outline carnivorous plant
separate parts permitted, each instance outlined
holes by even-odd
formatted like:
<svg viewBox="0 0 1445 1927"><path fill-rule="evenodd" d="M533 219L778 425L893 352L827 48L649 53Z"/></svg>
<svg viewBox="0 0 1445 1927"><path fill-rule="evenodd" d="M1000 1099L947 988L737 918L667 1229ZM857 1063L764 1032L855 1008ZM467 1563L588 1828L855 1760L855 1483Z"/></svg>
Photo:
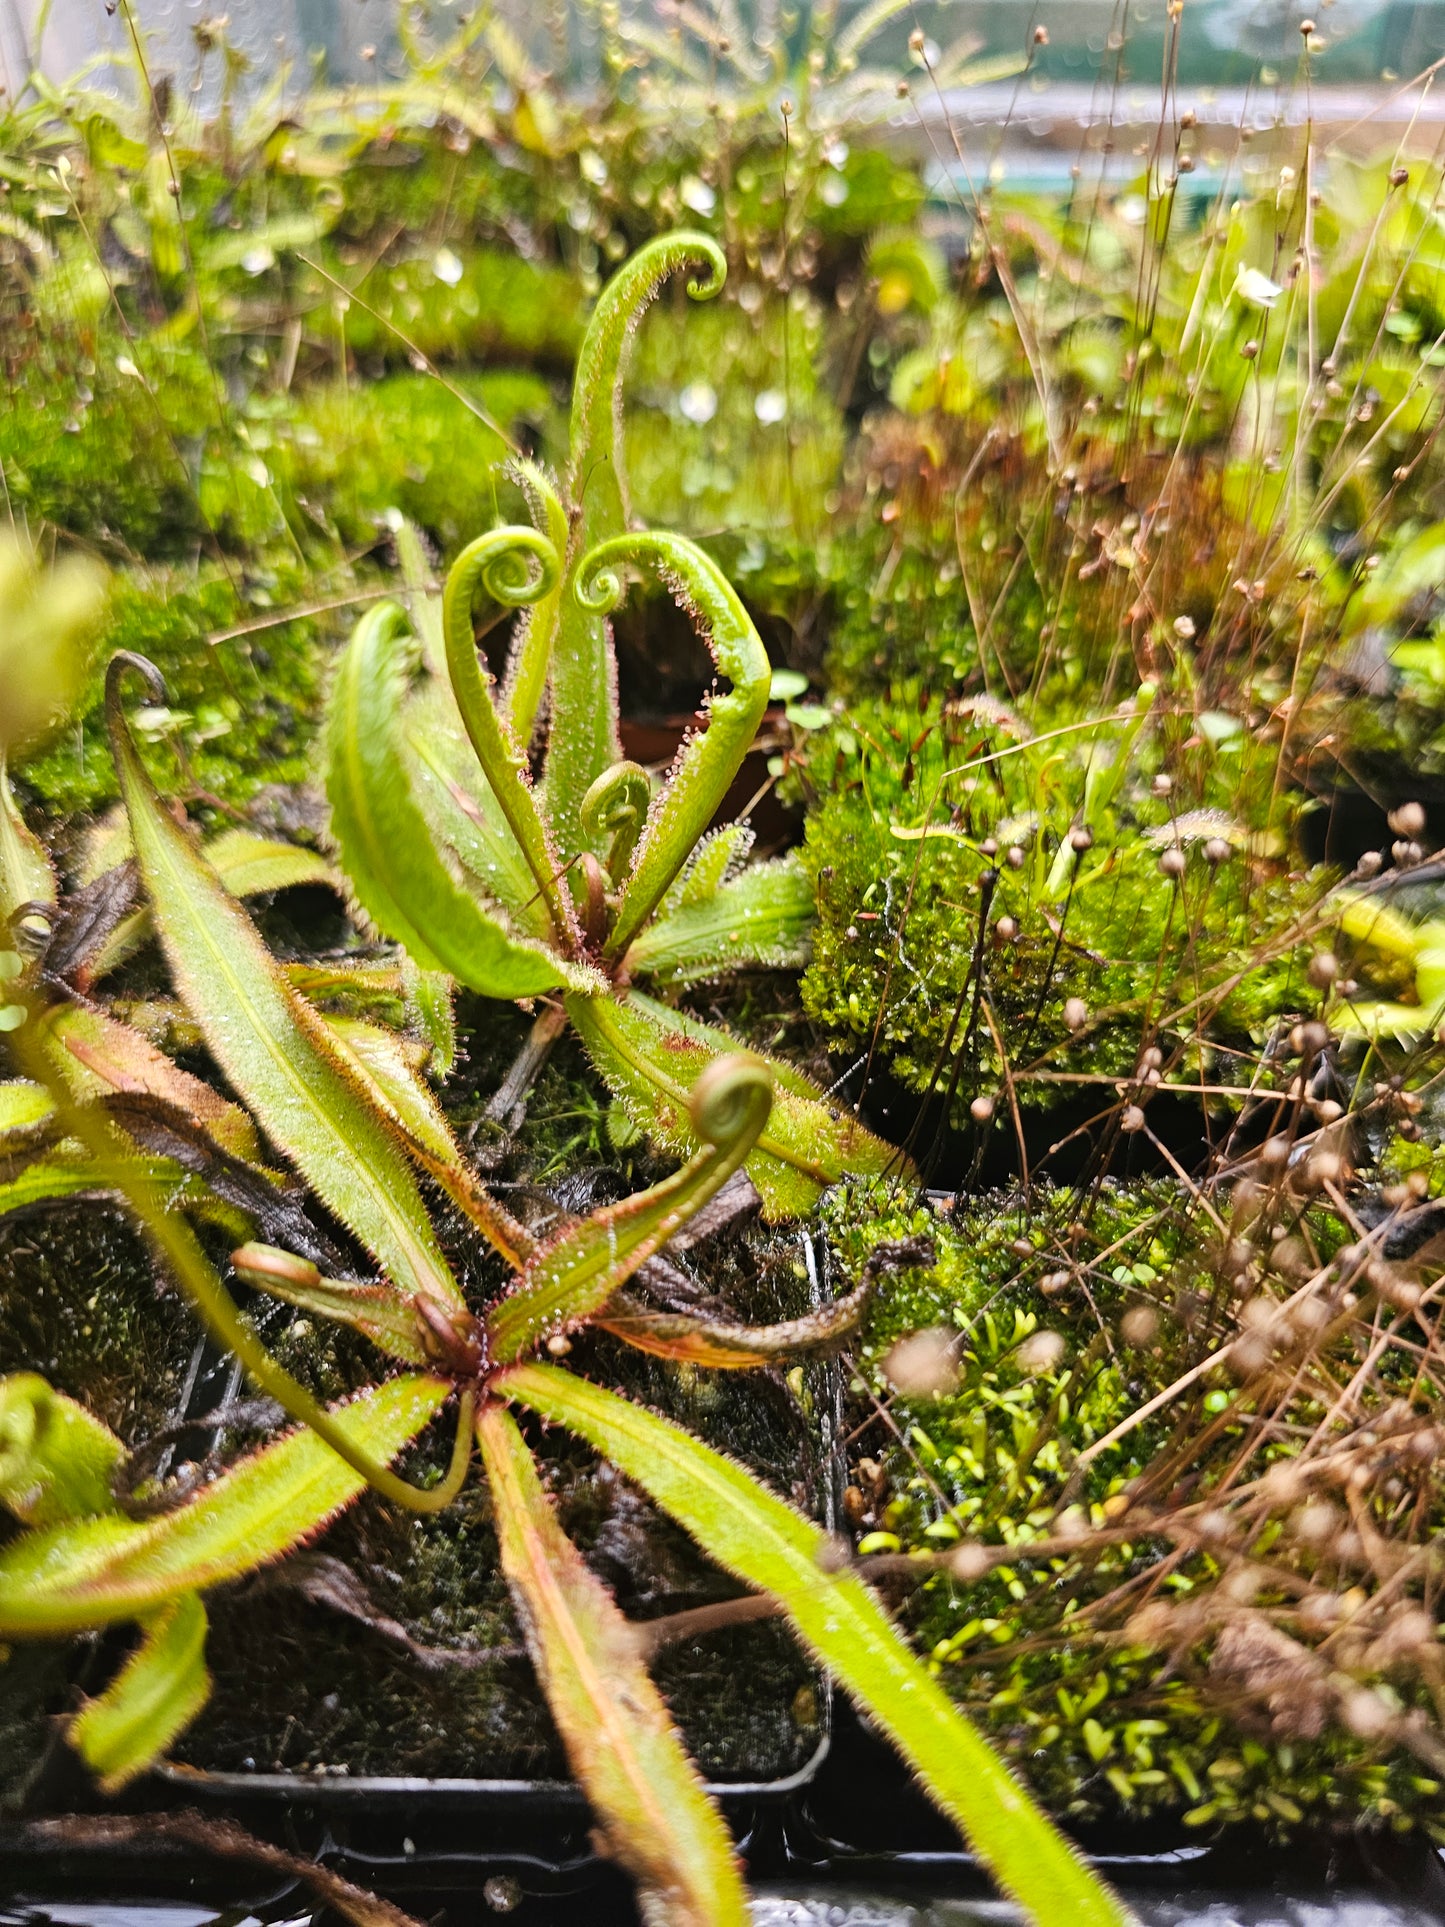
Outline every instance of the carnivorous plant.
<svg viewBox="0 0 1445 1927"><path fill-rule="evenodd" d="M629 528L621 433L621 389L626 347L642 310L668 275L700 264L707 278L688 283L694 299L717 292L727 264L712 238L683 231L646 245L603 288L576 366L569 465L560 489L531 462L515 465L538 524L501 526L470 542L450 569L440 612L418 611L423 678L410 688L417 652L398 604L379 605L358 624L341 663L328 715L328 789L338 855L362 912L421 967L444 971L474 991L498 999L554 998L535 1031L540 1045L569 1018L619 1104L660 1150L690 1156L699 1148L688 1099L703 1069L739 1048L734 1039L643 994L642 980L665 992L725 976L746 965L801 963L813 910L809 879L794 856L744 867L753 836L743 823L709 832L750 747L768 700L771 665L750 616L713 559L682 535ZM627 571L654 574L695 622L729 688L706 698L706 726L684 742L662 787L620 753L615 662L606 618L622 601ZM805 1210L844 1172L879 1172L897 1155L796 1072L775 1064L775 1104L746 1165L770 1218ZM481 588L504 610L526 609L500 698L478 657L472 602ZM529 747L542 730L541 781L532 784Z"/></svg>
<svg viewBox="0 0 1445 1927"><path fill-rule="evenodd" d="M756 1149L774 1106L774 1073L750 1052L719 1049L689 1082L688 1129L697 1147L678 1172L639 1194L535 1237L487 1193L464 1158L432 1096L382 1027L330 1028L270 956L247 915L157 793L137 753L121 704L126 677L155 675L135 657L116 657L107 683L110 731L138 867L171 975L211 1053L257 1126L373 1258L377 1275L351 1280L275 1244L241 1246L232 1265L253 1286L358 1329L403 1370L339 1409L326 1410L270 1356L182 1217L136 1174L112 1117L54 1076L30 1024L16 1029L21 1067L50 1086L61 1129L98 1163L114 1158L116 1178L167 1271L213 1333L300 1425L171 1510L132 1518L114 1498L119 1443L77 1406L28 1373L0 1382L0 1497L23 1525L0 1553L0 1639L52 1636L102 1624L139 1623L143 1639L113 1684L74 1720L71 1735L109 1784L120 1784L170 1742L205 1701L203 1592L287 1551L370 1484L391 1504L437 1512L458 1494L479 1448L508 1577L535 1663L573 1766L615 1854L637 1880L649 1919L742 1924L748 1904L736 1857L615 1603L559 1528L515 1413L562 1426L606 1456L738 1578L776 1598L804 1643L866 1708L1032 1920L1119 1924L1126 1913L1036 1808L902 1640L868 1586L821 1528L686 1431L535 1353L592 1320L651 1351L703 1365L742 1367L775 1357L780 1342L832 1336L857 1315L856 1292L802 1332L725 1326L618 1297L629 1279ZM514 1272L509 1288L473 1309L424 1207L416 1173L424 1171ZM390 1462L449 1407L450 1465L431 1485L400 1475Z"/></svg>

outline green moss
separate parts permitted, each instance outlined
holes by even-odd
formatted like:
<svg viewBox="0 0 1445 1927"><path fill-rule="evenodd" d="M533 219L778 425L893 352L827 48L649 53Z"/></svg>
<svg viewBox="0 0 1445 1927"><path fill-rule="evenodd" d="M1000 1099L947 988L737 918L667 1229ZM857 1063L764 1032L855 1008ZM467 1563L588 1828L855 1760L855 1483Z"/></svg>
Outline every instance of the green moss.
<svg viewBox="0 0 1445 1927"><path fill-rule="evenodd" d="M403 364L414 348L435 361L481 361L493 357L569 367L580 344L585 318L580 283L564 270L524 259L514 251L461 245L373 268L355 289L359 299L345 315L345 339L353 353Z"/></svg>
<svg viewBox="0 0 1445 1927"><path fill-rule="evenodd" d="M508 446L481 416L489 417L515 438L534 442L540 429L550 447L558 445L557 406L550 388L538 377L524 373L464 374L449 385L432 376L408 371L360 385L319 384L288 405L272 409L266 425L252 427L251 440L278 478L297 527L333 531L349 546L373 541L382 516L396 510L424 529L449 554L505 513L516 516L521 501L495 471L507 460Z"/></svg>
<svg viewBox="0 0 1445 1927"><path fill-rule="evenodd" d="M860 1549L943 1554L961 1541L1017 1547L1061 1531L1061 1505L1070 1504L1083 1532L1130 1518L1130 1496L1166 1448L1186 1448L1174 1468L1186 1502L1249 1448L1248 1404L1216 1441L1217 1458L1190 1462L1186 1441L1226 1405L1235 1380L1221 1368L1203 1380L1181 1413L1160 1413L1071 1481L1073 1459L1179 1374L1216 1300L1215 1254L1174 1187L1104 1184L1082 1211L1076 1194L1036 1187L1027 1207L1004 1195L961 1203L950 1219L889 1204L883 1195L835 1193L827 1205L831 1231L850 1270L876 1239L928 1231L939 1249L937 1266L892 1281L876 1296L857 1361L856 1391L889 1397L890 1430L859 1420L853 1475L872 1503ZM1254 1605L1256 1622L1291 1597L1266 1585L1198 1625L1198 1651L1168 1655L1135 1631L1131 1604L1156 1595L1177 1605L1209 1596L1227 1567L1224 1557L1149 1530L1154 1513L1143 1511L1131 1536L964 1575L944 1564L899 1596L910 1636L934 1673L1000 1745L1056 1812L1075 1820L1168 1815L1203 1829L1246 1818L1282 1834L1302 1823L1445 1831L1441 1783L1406 1752L1353 1736L1333 1719L1311 1732L1310 1697L1296 1686L1271 1716L1209 1672L1209 1633ZM953 1335L958 1388L934 1399L892 1392L886 1371L891 1346L920 1328ZM1120 1334L1124 1314L1143 1305L1157 1312L1157 1337L1141 1345ZM1313 1225L1327 1252L1341 1233L1321 1216ZM1304 1395L1292 1414L1296 1436L1316 1406ZM1050 1297L1061 1261L1073 1284Z"/></svg>
<svg viewBox="0 0 1445 1927"><path fill-rule="evenodd" d="M803 787L815 790L804 855L818 887L819 918L802 1003L839 1049L866 1049L876 1036L878 1055L911 1090L945 1089L955 1075L959 1118L974 1095L1002 1090L1005 1051L1021 1102L1045 1102L1084 1076L1107 1085L1136 1071L1143 1042L1155 1043L1196 1077L1231 1080L1228 1056L1213 1062L1207 1040L1258 1039L1272 1019L1308 1007L1302 928L1330 878L1287 872L1283 831L1265 828L1274 807L1267 788L1272 757L1254 757L1236 725L1217 747L1200 735L1189 748L1169 718L1141 735L1132 707L1090 723L1075 710L1056 736L986 699L939 698L901 681L891 702L862 703L810 738ZM987 895L982 984L999 1036L974 1006L973 958ZM1175 822L1186 861L1178 883L1159 871L1160 852L1175 845ZM1168 799L1153 794L1150 775L1165 761L1177 774ZM1077 998L1088 1014L1071 1029L1063 1005ZM1211 862L1204 845L1222 838L1225 860ZM1080 831L1093 839L1076 855L1068 840Z"/></svg>
<svg viewBox="0 0 1445 1927"><path fill-rule="evenodd" d="M300 585L294 570L232 570L209 565L136 568L115 577L103 651L134 650L158 663L166 679L171 709L154 715L149 731L154 765L168 789L176 788L176 760L159 745L172 734L185 753L185 783L235 804L245 803L263 784L307 782L315 772L310 752L322 676L315 622L305 619L270 620L271 612L295 602ZM115 800L117 791L104 730L102 678L98 673L84 702L64 732L21 766L18 774L37 802L55 813L91 812ZM249 633L216 639L240 627Z"/></svg>

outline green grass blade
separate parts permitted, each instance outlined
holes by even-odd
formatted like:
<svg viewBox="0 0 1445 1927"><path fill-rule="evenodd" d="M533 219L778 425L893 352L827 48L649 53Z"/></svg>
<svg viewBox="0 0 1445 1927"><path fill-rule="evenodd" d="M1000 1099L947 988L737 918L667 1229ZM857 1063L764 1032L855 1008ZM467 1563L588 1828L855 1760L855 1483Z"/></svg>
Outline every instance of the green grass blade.
<svg viewBox="0 0 1445 1927"><path fill-rule="evenodd" d="M404 618L396 604L382 604L362 618L342 656L327 715L327 790L340 858L359 905L381 930L403 944L420 968L443 969L478 993L507 1000L537 994L566 981L565 965L547 950L511 935L497 912L486 909L456 878L432 840L414 794L403 748L402 710L405 692L400 639Z"/></svg>
<svg viewBox="0 0 1445 1927"><path fill-rule="evenodd" d="M571 1764L606 1834L611 1852L644 1888L644 1912L675 1927L744 1927L749 1917L746 1894L726 1827L710 1802L659 1693L640 1660L636 1638L608 1592L560 1529L525 1443L507 1411L493 1404L480 1415L477 1434L489 1483L504 1572L513 1591L531 1654Z"/></svg>
<svg viewBox="0 0 1445 1927"><path fill-rule="evenodd" d="M750 1054L738 1053L714 1063L697 1081L690 1096L690 1122L703 1147L679 1172L644 1191L598 1211L567 1228L543 1245L529 1261L515 1290L494 1306L486 1321L491 1359L508 1364L545 1338L587 1321L646 1259L654 1254L712 1197L743 1162L768 1118L774 1086L766 1064Z"/></svg>
<svg viewBox="0 0 1445 1927"><path fill-rule="evenodd" d="M873 1593L855 1573L833 1570L828 1537L739 1467L674 1425L558 1368L531 1364L513 1368L494 1382L494 1389L587 1440L693 1534L705 1551L742 1579L778 1598L803 1640L901 1751L937 1804L958 1825L991 1874L1040 1927L1118 1927L1130 1918L1121 1903L1070 1846L908 1648Z"/></svg>
<svg viewBox="0 0 1445 1927"><path fill-rule="evenodd" d="M112 744L138 860L176 985L217 1061L274 1143L295 1163L324 1202L355 1232L396 1285L458 1307L464 1302L441 1253L410 1169L382 1119L332 1043L324 1022L291 988L236 900L223 889L187 835L166 810L140 762L120 711L120 680L135 659L117 657L108 676L107 707Z"/></svg>
<svg viewBox="0 0 1445 1927"><path fill-rule="evenodd" d="M67 1737L98 1777L102 1792L115 1793L151 1765L204 1707L213 1685L204 1660L207 1618L198 1594L185 1594L159 1612L146 1625L141 1643L103 1694L89 1701L68 1725Z"/></svg>
<svg viewBox="0 0 1445 1927"><path fill-rule="evenodd" d="M266 1565L309 1537L359 1495L366 1482L319 1437L303 1428L244 1460L178 1509L141 1523L116 1515L24 1533L0 1550L0 1637L58 1636L148 1615L184 1593L203 1590ZM408 1376L393 1380L332 1413L337 1427L360 1451L387 1462L424 1429L452 1390L440 1378Z"/></svg>

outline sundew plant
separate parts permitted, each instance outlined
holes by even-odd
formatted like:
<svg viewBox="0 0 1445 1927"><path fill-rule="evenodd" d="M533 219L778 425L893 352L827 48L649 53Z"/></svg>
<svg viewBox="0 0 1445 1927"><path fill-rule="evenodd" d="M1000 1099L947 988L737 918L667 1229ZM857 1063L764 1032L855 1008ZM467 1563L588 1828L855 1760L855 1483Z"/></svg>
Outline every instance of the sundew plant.
<svg viewBox="0 0 1445 1927"><path fill-rule="evenodd" d="M0 1382L0 1625L7 1687L58 1666L38 1701L110 1793L203 1729L230 1585L300 1572L335 1519L484 1516L561 1746L649 1920L743 1920L744 1879L637 1633L553 1486L558 1436L687 1531L760 1604L850 1693L1033 1919L1128 1917L1053 1822L1445 1835L1445 1683L1439 1665L1442 911L1445 228L1441 167L1411 119L1436 74L1402 78L1362 126L1327 128L1331 22L1302 20L1237 130L1190 96L1186 10L1167 10L1160 109L1135 125L1127 32L1106 48L1093 117L1049 190L1014 185L1017 122L1044 113L1057 18L996 60L938 10L814 8L802 22L579 9L588 27L410 9L353 88L250 75L223 22L199 23L189 84L157 74L127 0L130 100L95 73L5 99L0 265L7 380L0 467L14 542L0 556L0 1336L23 1334ZM164 1296L125 1313L135 1381L156 1327L198 1319L259 1393L202 1467L158 1472L169 1430L105 1408L106 1279L69 1323L96 1332L92 1379L30 1309L73 1224L116 1221L142 1235ZM843 1489L839 1527L620 1389L637 1354L698 1413L724 1370L817 1435ZM720 1215L744 1255L791 1223L847 1284L799 1318L752 1319L683 1244ZM112 1626L136 1631L109 1683L78 1693L51 1643ZM802 1362L834 1353L844 1422L825 1435ZM365 1368L321 1397L319 1359L340 1329Z"/></svg>

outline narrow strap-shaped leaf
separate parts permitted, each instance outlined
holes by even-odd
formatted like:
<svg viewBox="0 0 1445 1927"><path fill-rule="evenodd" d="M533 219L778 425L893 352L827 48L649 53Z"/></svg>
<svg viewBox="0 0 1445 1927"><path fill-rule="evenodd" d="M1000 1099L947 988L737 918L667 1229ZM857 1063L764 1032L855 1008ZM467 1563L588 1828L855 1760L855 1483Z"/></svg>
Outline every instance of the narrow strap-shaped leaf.
<svg viewBox="0 0 1445 1927"><path fill-rule="evenodd" d="M80 1404L53 1389L40 1375L26 1372L0 1378L0 1502L23 1523L37 1528L116 1510L111 1482L126 1452L120 1440Z"/></svg>
<svg viewBox="0 0 1445 1927"><path fill-rule="evenodd" d="M204 855L227 890L234 896L244 898L308 884L342 888L338 874L320 853L283 841L263 837L236 826L223 832L204 845ZM152 923L149 908L141 908L121 919L88 962L88 979L95 983L132 955L151 933ZM124 861L130 853L128 834L108 839L107 861L96 874Z"/></svg>
<svg viewBox="0 0 1445 1927"><path fill-rule="evenodd" d="M659 1312L621 1293L592 1322L636 1348L666 1358L719 1369L746 1369L775 1363L778 1358L834 1344L857 1328L874 1286L870 1280L832 1304L796 1319L765 1326L749 1326L706 1319L692 1314Z"/></svg>
<svg viewBox="0 0 1445 1927"><path fill-rule="evenodd" d="M518 1427L503 1407L492 1403L479 1416L477 1434L487 1474L504 1571L517 1603L527 1644L573 1769L601 1824L612 1852L643 1888L645 1916L676 1927L744 1927L749 1918L746 1894L726 1826L708 1799L660 1694L642 1663L636 1638L610 1595L560 1529Z"/></svg>
<svg viewBox="0 0 1445 1927"><path fill-rule="evenodd" d="M726 261L716 242L704 234L684 231L652 240L615 272L600 294L580 350L574 380L569 462L564 493L574 517L551 666L551 719L546 766L547 806L554 844L564 862L571 863L583 851L602 854L585 835L580 822L581 802L596 779L621 756L617 732L616 668L603 613L581 606L572 591L579 559L601 542L621 534L627 525L627 494L623 460L622 383L627 352L641 314L668 276L690 267L706 268L706 279L688 283L696 299L714 295L725 281Z"/></svg>
<svg viewBox="0 0 1445 1927"><path fill-rule="evenodd" d="M261 1154L254 1123L241 1108L225 1099L209 1084L182 1069L131 1026L120 1022L92 1004L73 1003L51 1007L38 1023L52 1066L80 1096L106 1091L157 1098L186 1115L224 1150L247 1161L256 1161Z"/></svg>
<svg viewBox="0 0 1445 1927"><path fill-rule="evenodd" d="M773 1080L765 1063L750 1054L738 1053L717 1061L694 1082L689 1105L692 1130L703 1146L677 1174L569 1226L535 1252L513 1291L494 1306L486 1321L491 1359L506 1364L547 1337L586 1321L646 1259L659 1250L721 1187L744 1160L766 1122L772 1102Z"/></svg>
<svg viewBox="0 0 1445 1927"><path fill-rule="evenodd" d="M627 562L650 565L695 622L718 668L733 686L707 698L707 727L685 743L649 813L603 954L609 959L621 958L643 927L717 813L751 745L767 706L771 669L764 646L734 589L712 559L692 542L675 534L640 532L602 542L583 556L574 577L573 596L587 607L603 610L615 607L624 592L617 570Z"/></svg>
<svg viewBox="0 0 1445 1927"><path fill-rule="evenodd" d="M354 1328L392 1356L411 1366L423 1366L430 1362L422 1341L414 1302L384 1280L362 1282L326 1278L312 1262L269 1245L251 1241L231 1252L232 1267L247 1283L306 1312Z"/></svg>
<svg viewBox="0 0 1445 1927"><path fill-rule="evenodd" d="M1040 1927L1118 1927L1129 1918L1125 1908L1055 1828L907 1646L873 1593L855 1573L836 1570L827 1535L758 1483L748 1472L676 1426L558 1368L527 1363L496 1379L493 1389L586 1439L692 1533L704 1550L746 1582L776 1596L806 1644L900 1749L936 1803L957 1823L992 1875Z"/></svg>
<svg viewBox="0 0 1445 1927"><path fill-rule="evenodd" d="M189 838L161 803L135 751L120 708L120 680L140 659L116 657L107 678L107 710L113 749L138 858L175 983L217 1060L273 1142L297 1165L319 1196L358 1236L397 1285L459 1307L463 1301L434 1235L408 1164L318 1016L291 988L240 906L220 885Z"/></svg>
<svg viewBox="0 0 1445 1927"><path fill-rule="evenodd" d="M4 751L0 746L0 940L7 932L11 918L22 904L35 903L53 907L58 902L58 882L45 847L25 823L11 790Z"/></svg>
<svg viewBox="0 0 1445 1927"><path fill-rule="evenodd" d="M197 1594L187 1592L144 1623L142 1641L101 1696L90 1700L70 1722L66 1735L98 1778L102 1792L115 1793L152 1764L204 1707L213 1686L204 1658L207 1621L204 1605Z"/></svg>
<svg viewBox="0 0 1445 1927"><path fill-rule="evenodd" d="M178 1509L143 1522L112 1515L23 1534L0 1551L0 1636L56 1636L147 1615L185 1592L200 1591L255 1570L304 1541L359 1495L366 1481L315 1434L303 1428L243 1460ZM334 1411L335 1426L361 1451L387 1462L426 1427L451 1391L445 1380L405 1375Z"/></svg>
<svg viewBox="0 0 1445 1927"><path fill-rule="evenodd" d="M563 586L560 576L553 586L525 610L519 620L504 685L503 712L519 745L529 745L545 693L557 629ZM548 474L529 459L517 458L509 470L525 492L532 515L559 558L567 554L569 535L567 515L556 488Z"/></svg>
<svg viewBox="0 0 1445 1927"><path fill-rule="evenodd" d="M508 1000L536 994L566 981L566 966L547 950L516 937L457 880L431 838L413 792L403 748L402 710L404 687L399 641L405 618L396 604L381 604L362 618L342 655L327 715L327 784L333 835L358 904L381 930L403 944L420 967L444 970L479 993Z"/></svg>
<svg viewBox="0 0 1445 1927"><path fill-rule="evenodd" d="M567 494L581 512L580 547L585 550L625 529L627 514L626 484L622 450L622 387L627 353L644 310L670 275L698 265L708 270L705 279L688 281L688 294L697 301L719 293L726 278L726 258L715 240L701 232L684 230L655 238L632 255L609 279L599 295L578 356L573 388Z"/></svg>
<svg viewBox="0 0 1445 1927"><path fill-rule="evenodd" d="M626 955L625 970L629 976L649 976L662 983L679 986L708 981L749 965L781 969L799 969L807 960L815 904L812 883L800 862L793 856L752 866L705 898L647 924Z"/></svg>
<svg viewBox="0 0 1445 1927"><path fill-rule="evenodd" d="M426 1054L426 1066L429 1074L443 1081L456 1066L457 1036L455 1016L455 983L447 973L421 970L409 958L404 960L403 980L408 1028L422 1041Z"/></svg>
<svg viewBox="0 0 1445 1927"><path fill-rule="evenodd" d="M75 1147L61 1143L22 1163L17 1159L0 1185L0 1217L80 1197L127 1198L142 1190L154 1196L158 1209L183 1209L194 1216L213 1223L234 1240L246 1236L251 1227L246 1215L218 1198L202 1180L187 1174L171 1158L110 1156L98 1162Z"/></svg>
<svg viewBox="0 0 1445 1927"><path fill-rule="evenodd" d="M589 1054L628 1116L656 1145L677 1156L689 1156L697 1143L689 1119L689 1093L703 1067L742 1049L737 1039L633 992L624 1000L569 996L566 1009ZM847 1174L871 1175L908 1170L901 1155L869 1131L819 1089L782 1061L766 1058L776 1086L771 1117L745 1164L770 1220L807 1213L823 1190Z"/></svg>
<svg viewBox="0 0 1445 1927"><path fill-rule="evenodd" d="M447 666L455 701L481 768L531 872L536 891L547 908L556 942L570 955L580 948L580 935L571 901L560 880L560 866L531 790L525 743L519 743L493 700L490 677L480 665L472 624L471 604L478 584L506 608L537 601L557 584L561 568L557 552L541 532L521 525L499 527L474 540L461 552L448 574L443 597L443 626ZM529 562L535 565L530 574L517 575Z"/></svg>
<svg viewBox="0 0 1445 1927"><path fill-rule="evenodd" d="M404 1043L391 1032L363 1020L327 1017L324 1021L357 1078L365 1084L374 1102L403 1136L410 1152L509 1263L519 1268L535 1250L536 1240L488 1191L459 1147L437 1100L407 1060Z"/></svg>

